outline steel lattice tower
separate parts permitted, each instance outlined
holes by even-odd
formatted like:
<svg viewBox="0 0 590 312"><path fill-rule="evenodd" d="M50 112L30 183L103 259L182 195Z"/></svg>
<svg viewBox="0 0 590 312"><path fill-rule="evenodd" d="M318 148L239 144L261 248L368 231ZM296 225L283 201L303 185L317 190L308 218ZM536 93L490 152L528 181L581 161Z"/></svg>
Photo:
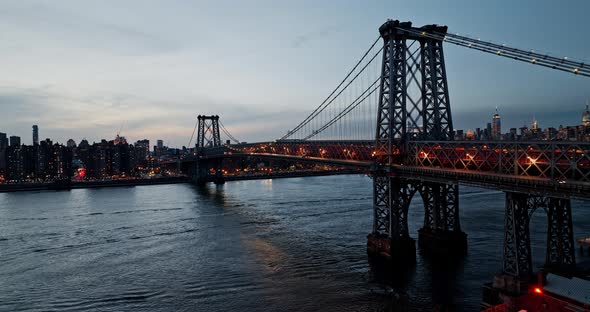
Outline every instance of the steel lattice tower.
<svg viewBox="0 0 590 312"><path fill-rule="evenodd" d="M218 147L222 145L220 136L219 121L219 116L217 115L208 116L202 115L198 115L198 131L196 147L199 148L214 147Z"/></svg>
<svg viewBox="0 0 590 312"><path fill-rule="evenodd" d="M395 177L391 166L407 164L406 155L408 151L407 144L408 140L452 140L454 135L453 130L443 49L441 40L425 35L433 32L446 34L447 28L443 26L429 25L414 29L410 22L402 22L389 20L379 28L383 43L382 65L375 147L376 163L373 171L374 191L374 215L373 232L369 237L368 250L370 254L384 250L389 254L407 253L410 260L415 256L414 240L409 236L407 222L408 208L414 194L419 191L425 204L425 216L424 227L420 233L421 245L434 245L436 239L442 236L452 245L458 240L466 242L466 238L460 229L458 209L458 184L425 183ZM456 234L461 234L457 237L449 237Z"/></svg>
<svg viewBox="0 0 590 312"><path fill-rule="evenodd" d="M205 156L205 149L213 149L222 147L222 144L220 136L219 117L218 115L213 115L209 116L203 115L198 115L198 130L196 146L197 154L200 157ZM195 162L195 166L192 174L193 180L199 184L201 184L212 181L218 184L223 184L224 182L222 171L222 158L216 158L210 159L200 158ZM210 174L212 169L215 174Z"/></svg>

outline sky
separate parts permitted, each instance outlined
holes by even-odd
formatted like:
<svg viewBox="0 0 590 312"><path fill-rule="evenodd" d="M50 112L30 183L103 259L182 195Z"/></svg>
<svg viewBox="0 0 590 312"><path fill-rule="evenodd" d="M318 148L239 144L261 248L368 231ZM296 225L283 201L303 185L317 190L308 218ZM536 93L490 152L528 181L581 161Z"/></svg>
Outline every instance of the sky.
<svg viewBox="0 0 590 312"><path fill-rule="evenodd" d="M329 1L227 0L205 1L165 0L78 0L16 1L0 0L0 132L21 136L23 144L31 144L32 124L39 125L41 137L64 143L69 139L97 141L103 138L112 139L119 131L130 141L147 138L152 142L162 138L166 145L177 147L188 144L198 114L216 114L233 135L243 141L263 141L277 138L296 125L325 98L378 35L378 27L388 18L410 21L415 25L440 24L450 26L448 31L528 50L545 51L572 59L590 60L590 46L586 13L590 11L590 2L585 0L568 1L567 7L558 1L435 1ZM455 128L466 129L485 126L497 106L503 119L503 128L518 127L536 117L541 127L579 124L586 100L590 98L590 79L510 60L455 46L445 45L445 56L451 104Z"/></svg>

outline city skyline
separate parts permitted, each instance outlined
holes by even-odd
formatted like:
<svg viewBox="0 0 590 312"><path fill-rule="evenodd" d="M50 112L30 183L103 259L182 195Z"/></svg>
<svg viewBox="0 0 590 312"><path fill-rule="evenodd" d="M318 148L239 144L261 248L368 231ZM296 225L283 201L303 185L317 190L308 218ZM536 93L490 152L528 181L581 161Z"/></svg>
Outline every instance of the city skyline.
<svg viewBox="0 0 590 312"><path fill-rule="evenodd" d="M86 138L69 138L63 141L63 142L50 137L43 138L39 134L39 129L38 125L33 125L33 131L31 144L27 144L26 136L5 132L10 137L14 137L19 139L19 144L34 145L35 136L39 140L50 139L56 143L65 145L72 141L77 144L84 140L91 144L94 143L99 143L104 140L117 142L120 139L131 144L137 141L147 140L155 143L150 145L150 149L164 146L172 148L180 148L185 147L190 149L195 143L194 139L190 146L185 145L179 146L170 145L165 140L159 139L151 140L147 138L128 138L122 133L116 133L114 137L105 137L94 140L89 140ZM492 130L496 133L490 135L498 141L500 135L509 133L510 129L533 128L537 127L542 128L553 128L558 129L561 127L574 127L580 125L586 125L589 123L585 120L590 116L589 106L587 103L583 110L578 113L578 121L571 124L548 125L541 122L534 113L529 120L525 120L519 125L507 125L502 122L503 126L498 125L498 130ZM490 115L488 120L483 121L478 125L472 128L454 128L456 132L466 133L478 129L485 129L487 122L493 126L497 120L504 120L505 116L501 114L498 107L496 107L493 114ZM567 120L573 120L572 116L568 116ZM230 140L229 138L221 137L224 139ZM509 120L514 118L507 117Z"/></svg>
<svg viewBox="0 0 590 312"><path fill-rule="evenodd" d="M449 6L434 2L423 4L376 3L370 6L349 1L347 6L336 8L323 3L280 4L260 0L256 5L217 3L152 2L98 3L89 6L70 1L55 3L30 1L2 5L2 25L7 39L1 43L5 57L1 62L6 74L0 77L0 102L2 131L21 136L28 144L31 124L39 124L41 139L48 137L64 144L68 139L96 141L113 138L124 123L122 134L132 141L146 138L153 142L160 139L175 147L187 145L198 114L219 114L230 131L245 142L277 139L323 100L350 64L377 35L376 28L387 18L449 25L450 32L466 32L472 36L527 49L545 49L556 55L587 60L590 46L582 33L567 30L583 28L584 14L590 7L588 3L579 3L580 9L572 11L550 2L474 4L467 1L455 4L463 7L461 15ZM487 120L497 105L503 116L503 128L519 127L534 115L543 126L577 123L589 94L582 78L524 64L514 64L510 61L446 45L447 72L456 129L474 129ZM499 23L493 18L508 6L512 13ZM542 32L537 29L544 23L554 24ZM241 36L233 36L236 23L240 26ZM358 12L364 12L361 19L351 19ZM235 57L235 46L239 46L239 57ZM167 22L152 24L153 19Z"/></svg>

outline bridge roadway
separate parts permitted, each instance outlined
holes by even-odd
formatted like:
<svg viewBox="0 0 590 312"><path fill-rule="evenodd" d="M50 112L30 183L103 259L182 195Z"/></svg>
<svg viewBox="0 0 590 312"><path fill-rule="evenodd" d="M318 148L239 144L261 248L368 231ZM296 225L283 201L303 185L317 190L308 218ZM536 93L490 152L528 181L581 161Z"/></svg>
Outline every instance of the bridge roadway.
<svg viewBox="0 0 590 312"><path fill-rule="evenodd" d="M442 183L456 183L504 191L556 197L590 198L590 157L590 143L554 142L502 142L452 141L439 142L429 141L415 141L409 143L408 165L392 165L385 169L390 176L420 181ZM199 159L240 158L253 156L268 160L283 160L304 163L323 164L362 169L369 173L375 168L370 141L314 141L309 142L266 142L207 149ZM196 161L196 156L182 160L186 162ZM568 150L573 152L574 156L566 154ZM568 159L564 165L559 159ZM276 152L264 152L272 149ZM557 175L554 171L562 173Z"/></svg>

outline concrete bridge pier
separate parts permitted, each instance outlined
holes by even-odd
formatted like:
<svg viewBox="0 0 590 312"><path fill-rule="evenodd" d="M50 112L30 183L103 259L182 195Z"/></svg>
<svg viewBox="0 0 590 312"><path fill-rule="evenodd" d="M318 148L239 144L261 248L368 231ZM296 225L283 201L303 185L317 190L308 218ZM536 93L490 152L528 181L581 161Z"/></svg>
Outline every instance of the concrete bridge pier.
<svg viewBox="0 0 590 312"><path fill-rule="evenodd" d="M458 184L443 184L439 183L423 182L419 188L421 196L423 200L425 209L424 220L424 226L419 230L418 243L421 251L428 255L445 256L446 259L460 257L466 253L467 249L467 234L462 231L460 225Z"/></svg>

